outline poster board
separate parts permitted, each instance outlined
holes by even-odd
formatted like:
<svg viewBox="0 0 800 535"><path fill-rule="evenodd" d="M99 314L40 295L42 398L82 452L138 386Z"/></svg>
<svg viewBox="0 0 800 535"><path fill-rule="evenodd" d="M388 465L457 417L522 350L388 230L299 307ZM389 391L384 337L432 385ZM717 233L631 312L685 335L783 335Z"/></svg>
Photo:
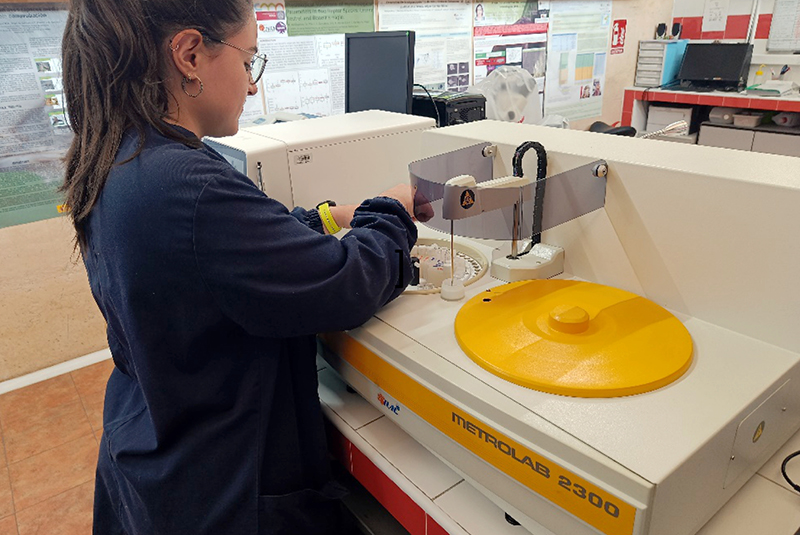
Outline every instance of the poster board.
<svg viewBox="0 0 800 535"><path fill-rule="evenodd" d="M248 124L280 111L321 116L344 113L344 50L342 30L371 31L416 30L415 81L430 90L465 91L499 65L521 66L535 76L540 92L559 90L559 100L541 98L549 112L575 119L601 115L611 0L525 0L478 2L471 0L351 0L347 5L334 5L323 0L295 0L273 3L254 0L259 49L270 58L256 94L247 98L239 124ZM58 217L63 210L58 189L64 172L62 159L72 137L62 90L60 47L68 2L0 2L0 71L5 75L0 83L0 103L9 105L0 111L0 170L5 188L0 187L0 228ZM554 87L544 81L551 68L547 63L551 27L551 6L561 34L568 33L574 46L561 55L567 63L564 72L584 73Z"/></svg>
<svg viewBox="0 0 800 535"><path fill-rule="evenodd" d="M0 85L0 228L59 216L61 196L58 190L63 180L63 156L73 137L66 120L62 89L60 45L67 14L65 3L0 3L0 71L3 75Z"/></svg>
<svg viewBox="0 0 800 535"><path fill-rule="evenodd" d="M800 50L800 0L775 0L774 4L772 21L767 44L767 52L792 53Z"/></svg>

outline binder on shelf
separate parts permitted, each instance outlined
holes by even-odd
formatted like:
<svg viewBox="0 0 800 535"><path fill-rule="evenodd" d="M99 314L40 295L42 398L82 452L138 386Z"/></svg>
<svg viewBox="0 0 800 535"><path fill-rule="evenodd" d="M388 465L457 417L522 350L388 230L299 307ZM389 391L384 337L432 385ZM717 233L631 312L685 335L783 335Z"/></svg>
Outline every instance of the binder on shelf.
<svg viewBox="0 0 800 535"><path fill-rule="evenodd" d="M798 85L792 81L774 80L766 82L748 87L746 91L748 95L767 96L776 97L789 95L798 93Z"/></svg>
<svg viewBox="0 0 800 535"><path fill-rule="evenodd" d="M639 46L635 82L636 87L656 87L668 84L675 80L688 42L687 40L641 40Z"/></svg>

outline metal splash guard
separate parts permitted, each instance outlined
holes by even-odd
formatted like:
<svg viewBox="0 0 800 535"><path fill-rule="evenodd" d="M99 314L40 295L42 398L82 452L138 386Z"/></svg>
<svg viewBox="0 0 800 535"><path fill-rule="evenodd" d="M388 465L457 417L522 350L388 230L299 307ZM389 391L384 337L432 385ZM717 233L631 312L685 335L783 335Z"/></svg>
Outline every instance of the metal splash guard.
<svg viewBox="0 0 800 535"><path fill-rule="evenodd" d="M428 227L448 233L452 230L456 235L473 238L509 240L513 238L514 220L514 206L518 201L520 208L519 227L526 233L534 227L534 201L537 188L544 188L545 193L542 214L542 231L546 230L603 207L605 202L606 184L605 172L607 165L604 160L598 160L571 170L518 187L481 188L481 184L493 180L493 145L487 142L413 162L409 166L411 184L414 189L414 212L417 219ZM477 183L475 187L468 186L446 185L448 180L463 175L473 176ZM445 197L463 201L455 205L450 200L445 207ZM459 209L465 213L459 217Z"/></svg>

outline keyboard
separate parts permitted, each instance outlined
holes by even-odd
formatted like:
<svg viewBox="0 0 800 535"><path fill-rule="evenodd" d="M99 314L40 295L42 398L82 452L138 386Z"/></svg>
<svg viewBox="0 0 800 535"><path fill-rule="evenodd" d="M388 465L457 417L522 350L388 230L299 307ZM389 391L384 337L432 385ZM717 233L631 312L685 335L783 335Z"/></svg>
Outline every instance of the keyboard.
<svg viewBox="0 0 800 535"><path fill-rule="evenodd" d="M738 92L739 88L735 86L719 86L697 85L687 85L682 84L664 88L665 90L674 91L708 92L718 91L721 92Z"/></svg>

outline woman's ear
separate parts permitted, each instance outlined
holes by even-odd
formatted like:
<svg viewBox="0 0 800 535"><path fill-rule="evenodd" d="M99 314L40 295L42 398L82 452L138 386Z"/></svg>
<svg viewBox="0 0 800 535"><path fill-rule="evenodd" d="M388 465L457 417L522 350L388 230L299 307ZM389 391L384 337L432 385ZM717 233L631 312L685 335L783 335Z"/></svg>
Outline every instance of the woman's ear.
<svg viewBox="0 0 800 535"><path fill-rule="evenodd" d="M177 69L182 76L190 78L198 71L198 57L201 50L205 47L202 35L195 29L187 29L179 32L172 37L168 44L170 51L170 56L172 63Z"/></svg>

